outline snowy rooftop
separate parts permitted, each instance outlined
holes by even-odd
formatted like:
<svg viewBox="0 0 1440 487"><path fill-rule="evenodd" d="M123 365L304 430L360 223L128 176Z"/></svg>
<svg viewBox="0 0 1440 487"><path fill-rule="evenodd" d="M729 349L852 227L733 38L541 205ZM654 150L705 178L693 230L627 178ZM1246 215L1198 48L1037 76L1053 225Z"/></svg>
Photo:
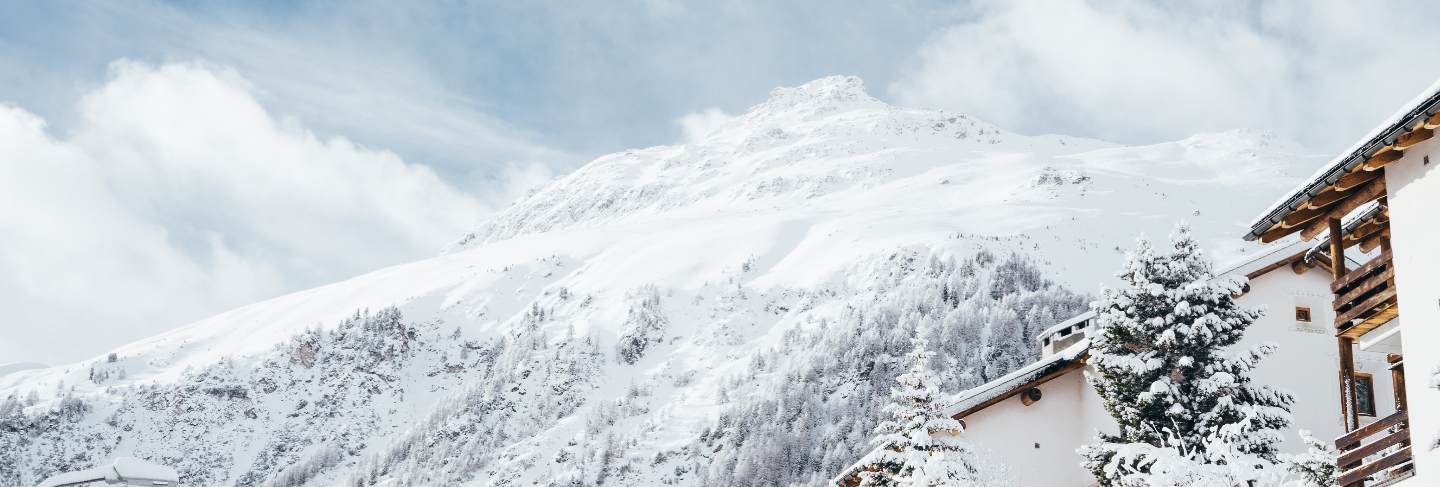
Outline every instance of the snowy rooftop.
<svg viewBox="0 0 1440 487"><path fill-rule="evenodd" d="M1246 240L1254 240L1306 201L1320 192L1382 148L1391 144L1411 127L1440 111L1440 79L1418 95L1349 148L1342 152L1265 211L1256 217L1246 235Z"/></svg>
<svg viewBox="0 0 1440 487"><path fill-rule="evenodd" d="M1247 276L1256 271L1304 252L1308 248L1306 243L1297 238L1291 237L1274 243L1263 248L1257 253L1230 261L1218 267L1215 273L1217 276L1230 275Z"/></svg>
<svg viewBox="0 0 1440 487"><path fill-rule="evenodd" d="M1086 339L1076 343L1057 353L1014 371L988 383L963 392L952 398L951 405L946 408L946 414L951 416L966 415L997 399L1001 399L1041 380L1047 376L1065 369L1083 358L1088 352L1090 341Z"/></svg>

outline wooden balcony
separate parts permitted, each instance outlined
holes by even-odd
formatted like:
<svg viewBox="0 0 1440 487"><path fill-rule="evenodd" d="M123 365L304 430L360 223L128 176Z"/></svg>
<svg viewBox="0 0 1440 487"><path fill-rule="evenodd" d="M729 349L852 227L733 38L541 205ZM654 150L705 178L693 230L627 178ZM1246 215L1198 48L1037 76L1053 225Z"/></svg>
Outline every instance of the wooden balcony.
<svg viewBox="0 0 1440 487"><path fill-rule="evenodd" d="M1336 446L1340 453L1338 459L1338 482L1341 487L1366 486L1367 479L1371 480L1370 487L1390 485L1414 475L1407 412L1402 409L1389 416L1350 432L1336 440Z"/></svg>
<svg viewBox="0 0 1440 487"><path fill-rule="evenodd" d="M1335 296L1333 306L1335 312L1337 333L1341 337L1357 338L1395 318L1398 314L1397 297L1394 281L1394 268L1391 252L1387 250L1366 264L1346 274L1332 284L1332 290Z"/></svg>

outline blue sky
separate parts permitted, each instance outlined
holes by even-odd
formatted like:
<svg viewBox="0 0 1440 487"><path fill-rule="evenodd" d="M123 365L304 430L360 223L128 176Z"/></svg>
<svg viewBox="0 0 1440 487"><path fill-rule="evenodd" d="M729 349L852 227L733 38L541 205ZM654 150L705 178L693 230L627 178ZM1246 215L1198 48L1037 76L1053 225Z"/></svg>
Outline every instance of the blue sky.
<svg viewBox="0 0 1440 487"><path fill-rule="evenodd" d="M687 2L665 0L598 2L135 2L14 2L0 18L0 172L0 316L0 360L57 363L80 359L233 307L430 255L529 188L610 151L683 141L688 126L742 112L774 89L837 73L861 76L872 94L891 103L964 112L1023 133L1061 133L1131 143L1168 141L1201 132L1248 128L1272 131L1322 153L1341 149L1440 75L1440 66L1426 62L1440 44L1428 25L1440 7L1396 2L1152 3L1107 1Z"/></svg>
<svg viewBox="0 0 1440 487"><path fill-rule="evenodd" d="M609 2L432 2L396 8L394 2L130 3L27 4L0 20L0 54L5 55L3 96L63 128L72 116L74 100L107 80L106 64L121 57L154 64L200 60L233 68L255 84L270 109L301 118L310 128L396 151L458 177L492 176L486 169L504 159L536 159L569 168L604 152L672 142L678 138L677 116L714 106L735 112L761 100L769 89L839 73L859 75L880 87L892 81L928 36L963 15L965 9L922 1L880 2L845 1L798 5L775 2L709 2L621 1ZM469 143L477 125L491 131L489 143L476 148Z"/></svg>

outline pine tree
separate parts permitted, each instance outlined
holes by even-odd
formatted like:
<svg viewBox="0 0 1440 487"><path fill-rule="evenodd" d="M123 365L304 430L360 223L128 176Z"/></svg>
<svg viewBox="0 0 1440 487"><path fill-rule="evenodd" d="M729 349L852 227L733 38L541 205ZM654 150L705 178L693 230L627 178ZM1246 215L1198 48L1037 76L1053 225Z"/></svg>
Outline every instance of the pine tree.
<svg viewBox="0 0 1440 487"><path fill-rule="evenodd" d="M928 366L933 353L927 350L927 339L916 337L912 351L906 357L910 364L908 372L897 377L900 386L891 390L892 402L883 409L891 417L878 425L875 442L879 447L874 462L861 473L861 486L894 486L983 485L974 453L968 443L958 437L963 428L960 422L945 415L943 403L939 401L938 379Z"/></svg>
<svg viewBox="0 0 1440 487"><path fill-rule="evenodd" d="M1260 313L1237 305L1232 297L1242 289L1240 280L1216 277L1186 226L1180 225L1172 237L1172 252L1160 256L1142 239L1119 275L1126 284L1118 289L1106 289L1096 306L1099 332L1091 344L1090 361L1095 370L1088 379L1119 426L1118 435L1101 434L1098 443L1081 448L1084 464L1104 486L1129 485L1129 480L1146 473L1156 460L1155 449L1169 449L1163 455L1191 459L1202 464L1230 464L1239 454L1265 462L1276 462L1276 445L1281 439L1277 430L1289 425L1291 396L1251 382L1250 373L1274 347L1266 345L1233 356L1224 350L1236 344Z"/></svg>

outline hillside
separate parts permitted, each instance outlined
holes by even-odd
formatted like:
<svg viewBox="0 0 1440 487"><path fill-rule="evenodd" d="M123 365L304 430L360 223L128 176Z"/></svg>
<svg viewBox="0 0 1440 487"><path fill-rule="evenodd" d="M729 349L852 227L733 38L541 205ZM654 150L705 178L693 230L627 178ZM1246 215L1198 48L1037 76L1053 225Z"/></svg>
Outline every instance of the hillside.
<svg viewBox="0 0 1440 487"><path fill-rule="evenodd" d="M960 390L996 377L1034 358L1033 333L1083 308L1139 233L1162 237L1177 220L1186 219L1223 254L1238 246L1245 219L1317 162L1297 147L1264 134L1241 130L1146 146L1127 146L1063 136L1016 135L965 115L891 106L866 94L860 79L835 77L773 91L768 99L695 143L634 150L604 156L518 201L435 257L232 310L80 363L0 375L0 452L0 485L33 485L47 472L90 466L117 451L178 466L189 485L810 485L827 477L865 451L877 409L913 332L931 335L947 390Z"/></svg>

